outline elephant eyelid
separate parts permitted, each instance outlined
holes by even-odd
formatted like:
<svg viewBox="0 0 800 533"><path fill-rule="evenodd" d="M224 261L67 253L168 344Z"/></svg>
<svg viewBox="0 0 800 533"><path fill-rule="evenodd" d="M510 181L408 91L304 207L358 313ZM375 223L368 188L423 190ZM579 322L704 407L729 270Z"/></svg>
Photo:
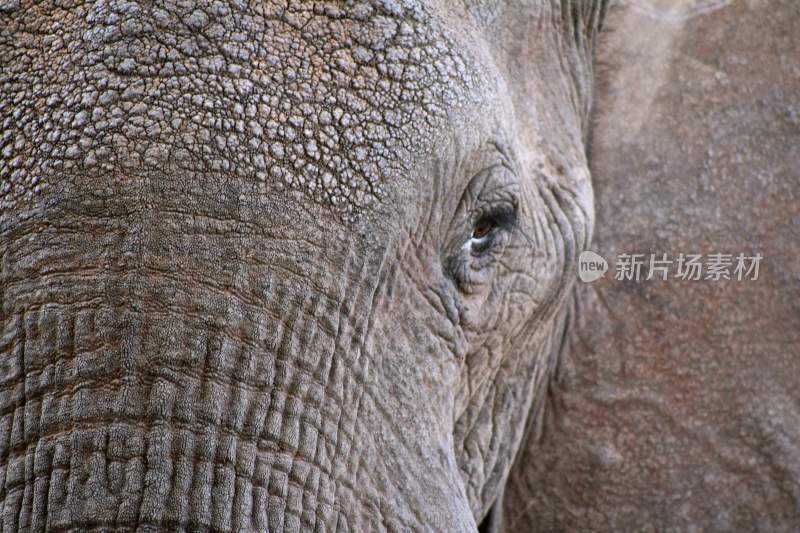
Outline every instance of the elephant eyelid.
<svg viewBox="0 0 800 533"><path fill-rule="evenodd" d="M492 224L495 228L502 229L511 229L517 225L517 212L516 205L509 205L503 204L496 207L480 217L479 222L483 221Z"/></svg>

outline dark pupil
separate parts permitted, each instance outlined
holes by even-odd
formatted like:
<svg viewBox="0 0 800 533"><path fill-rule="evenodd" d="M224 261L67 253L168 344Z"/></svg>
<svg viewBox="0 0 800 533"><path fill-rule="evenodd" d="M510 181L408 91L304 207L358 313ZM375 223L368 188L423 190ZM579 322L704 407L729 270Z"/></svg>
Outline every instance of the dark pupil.
<svg viewBox="0 0 800 533"><path fill-rule="evenodd" d="M489 233L492 228L492 224L488 221L479 221L475 226L473 230L473 238L479 239L485 236Z"/></svg>

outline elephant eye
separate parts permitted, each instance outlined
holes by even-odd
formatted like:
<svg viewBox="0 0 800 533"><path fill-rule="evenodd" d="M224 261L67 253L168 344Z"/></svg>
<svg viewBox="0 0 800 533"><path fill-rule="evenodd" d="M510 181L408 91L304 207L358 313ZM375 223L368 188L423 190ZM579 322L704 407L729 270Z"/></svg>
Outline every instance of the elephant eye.
<svg viewBox="0 0 800 533"><path fill-rule="evenodd" d="M516 214L513 208L501 208L479 218L477 222L474 224L469 242L472 252L477 253L482 253L488 250L492 245L496 237L501 230L509 229L515 224Z"/></svg>
<svg viewBox="0 0 800 533"><path fill-rule="evenodd" d="M472 239L481 239L487 235L491 232L494 227L491 220L482 219L474 226L472 235Z"/></svg>
<svg viewBox="0 0 800 533"><path fill-rule="evenodd" d="M450 255L443 257L444 273L454 281L456 286L462 293L469 294L472 290L489 282L492 278L494 270L492 267L503 253L518 228L518 202L514 193L507 188L487 199L477 197L480 204L471 210L467 210L460 222L458 229L458 240L450 241Z"/></svg>

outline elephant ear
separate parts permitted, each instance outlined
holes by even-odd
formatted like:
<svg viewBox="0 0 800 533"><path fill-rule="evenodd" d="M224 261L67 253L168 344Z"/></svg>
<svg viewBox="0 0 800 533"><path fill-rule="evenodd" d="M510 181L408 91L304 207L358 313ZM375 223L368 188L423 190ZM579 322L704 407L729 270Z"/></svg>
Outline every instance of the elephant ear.
<svg viewBox="0 0 800 533"><path fill-rule="evenodd" d="M603 279L576 287L576 325L567 336L560 375L556 377L546 409L536 416L506 484L501 513L494 512L494 531L630 531L634 530L789 531L800 522L800 221L800 14L796 0L730 2L631 0L611 10L598 53L602 67L596 89L590 156L597 216L593 249L611 261L610 270ZM674 261L681 254L701 254L705 278L714 253L733 254L732 280L676 280L677 264L669 265L669 280L614 280L619 253L665 254ZM761 256L758 279L735 280L736 255Z"/></svg>

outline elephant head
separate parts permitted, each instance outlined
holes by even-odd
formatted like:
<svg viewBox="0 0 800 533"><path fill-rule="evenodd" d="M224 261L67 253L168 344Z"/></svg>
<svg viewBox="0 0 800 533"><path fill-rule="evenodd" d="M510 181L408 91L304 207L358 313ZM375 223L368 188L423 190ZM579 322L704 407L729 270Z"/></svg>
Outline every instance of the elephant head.
<svg viewBox="0 0 800 533"><path fill-rule="evenodd" d="M497 1L247 2L236 0L158 3L106 0L94 2L7 3L0 15L0 192L0 429L4 530L128 529L242 531L475 531L498 498L531 413L540 408L568 321L573 257L587 245L593 222L592 194L584 147L591 95L592 47L606 7L596 0Z"/></svg>

